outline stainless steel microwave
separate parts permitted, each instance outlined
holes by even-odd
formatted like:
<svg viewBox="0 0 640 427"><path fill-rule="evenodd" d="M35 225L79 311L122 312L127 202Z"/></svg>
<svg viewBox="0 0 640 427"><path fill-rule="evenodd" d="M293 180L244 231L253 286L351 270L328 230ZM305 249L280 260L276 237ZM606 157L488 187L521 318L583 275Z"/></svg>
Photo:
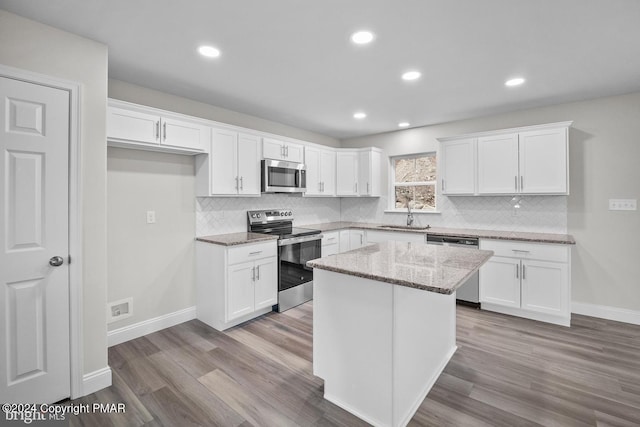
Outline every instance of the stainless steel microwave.
<svg viewBox="0 0 640 427"><path fill-rule="evenodd" d="M261 172L262 180L261 189L262 193L302 193L306 192L306 169L304 163L289 162L276 160L266 159L261 161Z"/></svg>

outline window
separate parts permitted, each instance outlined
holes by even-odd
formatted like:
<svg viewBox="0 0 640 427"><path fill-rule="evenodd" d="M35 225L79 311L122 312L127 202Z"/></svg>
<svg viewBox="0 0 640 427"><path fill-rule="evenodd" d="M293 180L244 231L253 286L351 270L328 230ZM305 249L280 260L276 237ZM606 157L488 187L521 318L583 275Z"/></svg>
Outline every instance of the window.
<svg viewBox="0 0 640 427"><path fill-rule="evenodd" d="M396 195L391 209L406 209L409 202L411 202L411 208L416 211L435 211L437 162L435 153L424 153L407 156L391 157L392 179L393 193Z"/></svg>

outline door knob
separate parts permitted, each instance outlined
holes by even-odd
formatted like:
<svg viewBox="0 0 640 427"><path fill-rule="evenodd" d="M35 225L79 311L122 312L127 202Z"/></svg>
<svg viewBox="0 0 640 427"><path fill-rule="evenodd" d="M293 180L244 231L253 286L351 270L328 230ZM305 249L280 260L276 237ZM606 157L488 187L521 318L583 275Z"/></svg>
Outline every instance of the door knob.
<svg viewBox="0 0 640 427"><path fill-rule="evenodd" d="M64 260L62 257L58 256L53 256L55 257L50 258L49 263L51 266L56 267L60 266L63 264Z"/></svg>

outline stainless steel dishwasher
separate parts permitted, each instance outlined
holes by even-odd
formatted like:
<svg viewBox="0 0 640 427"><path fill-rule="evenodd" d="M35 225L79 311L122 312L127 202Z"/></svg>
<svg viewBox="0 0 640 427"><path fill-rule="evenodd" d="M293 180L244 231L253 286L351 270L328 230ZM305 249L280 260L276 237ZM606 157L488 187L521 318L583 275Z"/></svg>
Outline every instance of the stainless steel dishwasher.
<svg viewBox="0 0 640 427"><path fill-rule="evenodd" d="M469 248L474 249L479 249L479 242L478 238L467 237L451 235L435 235L427 234L427 243L430 244ZM468 305L479 307L479 272L475 272L473 276L455 292L457 301L462 302Z"/></svg>

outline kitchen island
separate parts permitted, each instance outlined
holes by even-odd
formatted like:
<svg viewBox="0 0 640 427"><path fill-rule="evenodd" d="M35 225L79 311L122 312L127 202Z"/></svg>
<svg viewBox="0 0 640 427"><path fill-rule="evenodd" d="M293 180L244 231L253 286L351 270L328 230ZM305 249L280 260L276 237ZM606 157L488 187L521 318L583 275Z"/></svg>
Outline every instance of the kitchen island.
<svg viewBox="0 0 640 427"><path fill-rule="evenodd" d="M492 256L493 251L487 251L403 242L389 241L310 261L306 264L314 269L313 374L325 380L324 397L374 426L403 426L407 424L456 350L455 290L459 287Z"/></svg>

